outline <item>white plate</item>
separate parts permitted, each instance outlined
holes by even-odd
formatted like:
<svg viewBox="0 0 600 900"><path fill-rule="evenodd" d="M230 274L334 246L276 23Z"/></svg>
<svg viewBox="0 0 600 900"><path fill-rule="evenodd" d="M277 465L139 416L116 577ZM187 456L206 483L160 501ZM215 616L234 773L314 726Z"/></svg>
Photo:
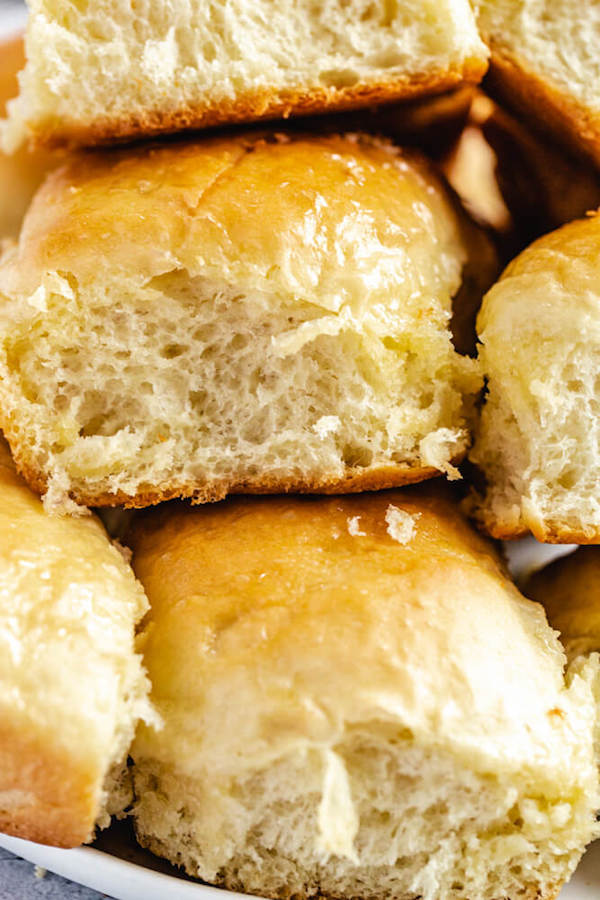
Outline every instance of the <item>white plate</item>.
<svg viewBox="0 0 600 900"><path fill-rule="evenodd" d="M210 900L244 900L246 896L201 884L183 876L174 868L137 847L128 825L121 823L113 826L100 836L94 847L84 847L72 850L52 848L0 834L0 846L36 865L119 900ZM588 851L569 885L561 892L559 900L596 900L600 895L600 840ZM523 541L512 545L509 553L515 574L520 575L571 548L543 547L533 541ZM10 35L22 27L26 17L24 7L12 3L4 4L0 1L0 36Z"/></svg>
<svg viewBox="0 0 600 900"><path fill-rule="evenodd" d="M89 847L65 850L41 845L0 834L0 846L36 865L118 900L199 900L226 900L248 900L248 896L224 890L185 879L176 874L167 874L121 858L112 853ZM581 894L571 900L585 900Z"/></svg>
<svg viewBox="0 0 600 900"><path fill-rule="evenodd" d="M93 848L79 848L72 850L63 850L32 843L0 834L0 846L38 866L119 900L189 900L194 897L198 900L200 893L208 900L210 893L223 900L222 892L217 889L178 880L171 876L159 873Z"/></svg>

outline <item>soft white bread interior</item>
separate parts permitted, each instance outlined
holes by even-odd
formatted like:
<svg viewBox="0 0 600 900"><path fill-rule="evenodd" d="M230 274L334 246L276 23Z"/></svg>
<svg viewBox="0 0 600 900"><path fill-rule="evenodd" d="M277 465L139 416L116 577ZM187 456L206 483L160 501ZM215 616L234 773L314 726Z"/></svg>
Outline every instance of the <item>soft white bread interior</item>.
<svg viewBox="0 0 600 900"><path fill-rule="evenodd" d="M600 477L600 434L598 365L600 357L600 217L596 215L565 226L537 240L510 264L499 281L485 297L477 324L481 345L479 356L487 383L487 393L470 458L481 470L485 482L471 498L470 506L481 526L496 538L513 538L530 531L541 541L564 543L600 543L600 498L597 491Z"/></svg>
<svg viewBox="0 0 600 900"><path fill-rule="evenodd" d="M481 385L476 363L455 352L449 330L454 295L459 308L472 309L477 279L462 277L474 261L484 266L483 238L425 162L388 145L363 137L236 137L83 156L50 176L36 197L26 219L19 245L0 270L0 402L4 428L21 472L52 506L64 506L69 497L86 505L147 505L173 496L190 496L199 501L219 499L229 492L342 491L398 485L444 472L456 476L453 463L467 451L474 400Z"/></svg>
<svg viewBox="0 0 600 900"><path fill-rule="evenodd" d="M89 144L216 124L356 107L443 91L464 81L479 81L487 67L487 49L480 39L468 0L334 0L322 4L309 0L255 0L250 4L242 0L158 0L140 7L117 0L97 0L92 4L77 5L64 0L30 0L30 16L27 34L27 66L21 80L21 96L11 107L11 117L5 132L5 145L12 148L28 136L39 142Z"/></svg>
<svg viewBox="0 0 600 900"><path fill-rule="evenodd" d="M10 157L0 151L0 240L7 238L15 238L18 234L22 220L31 199L51 166L57 164L56 156L46 151L31 152L26 148L22 148ZM4 116L7 101L15 97L18 92L17 72L23 67L25 61L22 35L18 35L0 42L0 116Z"/></svg>
<svg viewBox="0 0 600 900"><path fill-rule="evenodd" d="M583 153L600 165L600 7L596 0L477 0L478 21L482 34L492 51L491 71L487 84L507 105L546 129L562 142L579 153Z"/></svg>
<svg viewBox="0 0 600 900"><path fill-rule="evenodd" d="M122 771L138 719L150 716L147 679L134 645L134 629L148 607L144 593L118 548L111 544L100 522L93 516L72 519L47 516L41 503L17 475L5 443L0 438L0 831L38 842L70 847L91 839L96 824L107 825L109 814L120 812L131 798L131 784L127 785Z"/></svg>
<svg viewBox="0 0 600 900"><path fill-rule="evenodd" d="M596 829L597 777L592 744L595 710L587 669L567 683L563 675L564 654L539 605L524 599L508 579L494 549L468 525L437 483L404 490L330 498L238 498L195 509L173 504L140 514L132 536L133 564L152 604L140 640L153 686L152 697L165 723L161 732L142 725L133 746L136 829L141 843L205 880L268 897L389 897L410 900L554 898Z"/></svg>
<svg viewBox="0 0 600 900"><path fill-rule="evenodd" d="M560 632L561 640L570 659L600 651L600 547L584 546L566 556L562 556L534 574L525 587L527 595L540 602L545 606L550 624Z"/></svg>

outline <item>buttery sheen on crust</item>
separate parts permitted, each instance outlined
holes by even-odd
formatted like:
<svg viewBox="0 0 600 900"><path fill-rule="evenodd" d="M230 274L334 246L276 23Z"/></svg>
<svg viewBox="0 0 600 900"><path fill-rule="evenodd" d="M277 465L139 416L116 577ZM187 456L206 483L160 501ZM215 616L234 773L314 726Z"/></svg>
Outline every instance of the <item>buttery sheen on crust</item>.
<svg viewBox="0 0 600 900"><path fill-rule="evenodd" d="M455 297L455 342L468 344L468 317L480 297L482 272L495 268L495 257L485 236L468 220L425 161L370 138L294 135L223 138L84 155L50 176L34 200L17 247L0 268L0 393L2 423L21 472L54 505L64 507L69 497L82 504L142 506L179 496L216 501L230 492L345 491L405 484L443 472L455 477L454 464L467 450L474 401L481 384L475 362L454 351L450 329Z"/></svg>
<svg viewBox="0 0 600 900"><path fill-rule="evenodd" d="M72 519L47 516L39 500L16 474L4 441L0 440L0 831L30 840L69 848L91 839L96 824L106 825L109 812L120 812L127 800L119 801L121 771L138 718L149 715L146 696L148 687L139 656L134 651L134 628L148 607L144 594L118 549L112 546L99 521L92 516Z"/></svg>
<svg viewBox="0 0 600 900"><path fill-rule="evenodd" d="M565 226L539 239L515 259L484 299L477 325L481 344L479 355L488 389L470 457L482 472L484 483L471 497L470 508L480 525L495 538L514 538L531 531L539 541L583 544L600 542L600 501L597 490L600 477L600 432L598 410L600 387L597 374L600 357L600 216L594 215Z"/></svg>
<svg viewBox="0 0 600 900"><path fill-rule="evenodd" d="M99 0L79 7L64 0L31 0L27 42L28 63L21 80L21 94L12 109L5 133L6 146L12 148L25 139L56 145L92 145L207 126L357 108L443 92L465 82L479 82L487 67L487 50L478 35L468 0L400 0L392 4L379 0L333 0L327 3L293 0L228 0L156 0L142 9L117 0Z"/></svg>
<svg viewBox="0 0 600 900"><path fill-rule="evenodd" d="M139 728L133 747L136 830L141 843L202 879L267 897L383 897L431 900L554 897L596 829L597 777L593 754L594 702L586 668L567 682L563 675L564 655L539 606L524 599L510 582L493 548L467 524L449 495L427 487L332 498L237 498L195 509L174 503L139 515L131 538L134 568L152 604L140 639L163 729Z"/></svg>

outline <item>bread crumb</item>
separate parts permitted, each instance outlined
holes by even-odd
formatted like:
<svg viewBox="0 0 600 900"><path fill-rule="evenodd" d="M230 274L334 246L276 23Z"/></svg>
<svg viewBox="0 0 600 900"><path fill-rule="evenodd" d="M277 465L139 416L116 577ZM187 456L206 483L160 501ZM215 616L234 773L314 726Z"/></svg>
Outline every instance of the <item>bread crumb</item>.
<svg viewBox="0 0 600 900"><path fill-rule="evenodd" d="M8 262L9 255L16 256L17 250L17 245L15 241L8 237L2 237L0 240L0 261L4 264Z"/></svg>
<svg viewBox="0 0 600 900"><path fill-rule="evenodd" d="M462 479L462 477L458 469L449 461L464 448L464 431L445 428L440 428L427 435L420 441L419 450L424 464L445 473L450 481Z"/></svg>
<svg viewBox="0 0 600 900"><path fill-rule="evenodd" d="M47 312L47 293L44 285L40 285L31 295L26 298L26 302L35 309L41 312Z"/></svg>
<svg viewBox="0 0 600 900"><path fill-rule="evenodd" d="M131 563L132 555L132 550L128 547L124 545L117 539L113 539L112 543L115 548L119 552L123 559L127 564Z"/></svg>
<svg viewBox="0 0 600 900"><path fill-rule="evenodd" d="M356 516L347 518L347 523L348 531L351 536L366 536L366 532L360 530L360 516Z"/></svg>
<svg viewBox="0 0 600 900"><path fill-rule="evenodd" d="M325 863L331 856L345 857L355 865L360 864L354 844L359 825L358 814L353 800L348 771L344 759L332 750L328 749L323 752L324 760L324 776L321 801L318 812L318 823L319 831L318 844Z"/></svg>
<svg viewBox="0 0 600 900"><path fill-rule="evenodd" d="M319 437L324 438L340 429L341 424L340 417L332 415L330 416L321 416L313 426L313 430Z"/></svg>
<svg viewBox="0 0 600 900"><path fill-rule="evenodd" d="M410 542L414 535L417 520L421 517L421 513L411 514L391 504L386 509L385 519L387 526L387 532L393 540L404 545Z"/></svg>
<svg viewBox="0 0 600 900"><path fill-rule="evenodd" d="M34 868L34 874L36 879L42 879L46 877L47 871L46 869L40 866L36 865Z"/></svg>
<svg viewBox="0 0 600 900"><path fill-rule="evenodd" d="M60 476L56 475L49 479L46 492L42 498L45 511L50 515L75 516L86 516L91 514L90 510L84 506L77 503L69 497L68 490L68 478L64 472Z"/></svg>

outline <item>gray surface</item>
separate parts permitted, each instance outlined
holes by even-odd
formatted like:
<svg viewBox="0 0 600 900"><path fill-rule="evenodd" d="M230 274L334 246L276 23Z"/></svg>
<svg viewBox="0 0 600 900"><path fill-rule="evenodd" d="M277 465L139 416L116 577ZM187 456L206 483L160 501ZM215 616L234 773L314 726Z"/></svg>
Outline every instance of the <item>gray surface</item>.
<svg viewBox="0 0 600 900"><path fill-rule="evenodd" d="M49 872L42 878L36 877L33 865L0 848L0 900L101 900L107 896L62 878Z"/></svg>
<svg viewBox="0 0 600 900"><path fill-rule="evenodd" d="M20 0L0 0L0 15L5 15L15 10L23 11L25 7L25 3ZM20 898L15 898L15 900L20 900Z"/></svg>

